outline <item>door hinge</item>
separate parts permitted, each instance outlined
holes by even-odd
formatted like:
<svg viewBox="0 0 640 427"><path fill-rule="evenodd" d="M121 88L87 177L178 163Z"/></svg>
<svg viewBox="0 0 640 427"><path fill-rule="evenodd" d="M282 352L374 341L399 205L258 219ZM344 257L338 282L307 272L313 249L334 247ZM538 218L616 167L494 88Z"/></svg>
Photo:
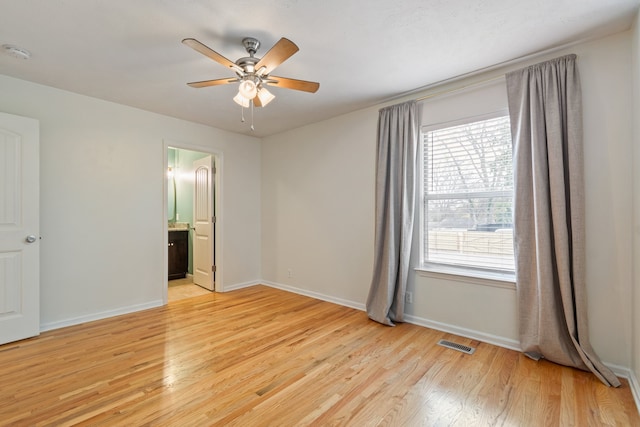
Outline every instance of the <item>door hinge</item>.
<svg viewBox="0 0 640 427"><path fill-rule="evenodd" d="M216 266L214 265L212 265L212 272L216 272Z"/></svg>
<svg viewBox="0 0 640 427"><path fill-rule="evenodd" d="M216 223L216 216L212 216L211 221L212 223Z"/></svg>

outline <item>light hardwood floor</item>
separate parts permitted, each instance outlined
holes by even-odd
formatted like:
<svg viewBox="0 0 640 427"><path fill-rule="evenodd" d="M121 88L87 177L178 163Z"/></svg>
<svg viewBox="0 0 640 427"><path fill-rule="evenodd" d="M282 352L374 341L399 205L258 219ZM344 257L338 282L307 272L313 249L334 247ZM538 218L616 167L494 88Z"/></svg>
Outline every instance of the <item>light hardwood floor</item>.
<svg viewBox="0 0 640 427"><path fill-rule="evenodd" d="M180 300L197 296L210 294L210 291L194 284L191 278L180 279L170 280L168 283L168 301L169 303Z"/></svg>
<svg viewBox="0 0 640 427"><path fill-rule="evenodd" d="M364 312L261 286L225 293L215 293L174 302L168 306L43 333L40 337L0 346L0 425L35 426L93 425L106 426L206 426L210 425L263 426L322 425L452 426L640 426L640 419L626 380L619 389L605 387L591 374L545 362L535 362L516 352L409 324L387 327L368 320ZM478 348L472 356L436 345L441 338Z"/></svg>

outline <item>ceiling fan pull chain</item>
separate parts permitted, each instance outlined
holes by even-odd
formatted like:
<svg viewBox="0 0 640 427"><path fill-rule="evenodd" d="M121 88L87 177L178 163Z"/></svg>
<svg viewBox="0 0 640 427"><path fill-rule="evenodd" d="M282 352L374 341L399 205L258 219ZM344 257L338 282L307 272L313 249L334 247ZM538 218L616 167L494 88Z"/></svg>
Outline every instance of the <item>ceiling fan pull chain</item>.
<svg viewBox="0 0 640 427"><path fill-rule="evenodd" d="M241 122L243 123L245 122L244 113L244 107L241 107Z"/></svg>
<svg viewBox="0 0 640 427"><path fill-rule="evenodd" d="M253 100L250 101L251 105L251 128L250 126L251 131L255 131L254 124L254 105Z"/></svg>

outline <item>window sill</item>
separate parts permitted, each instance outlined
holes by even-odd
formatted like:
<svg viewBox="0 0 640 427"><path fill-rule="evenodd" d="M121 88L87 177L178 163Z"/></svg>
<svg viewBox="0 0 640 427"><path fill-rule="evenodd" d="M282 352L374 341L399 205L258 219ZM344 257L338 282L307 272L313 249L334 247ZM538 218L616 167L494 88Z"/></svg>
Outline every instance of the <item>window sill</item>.
<svg viewBox="0 0 640 427"><path fill-rule="evenodd" d="M505 273L476 270L440 265L423 265L414 269L420 276L436 278L480 285L494 287L510 289L516 289L515 278L515 273Z"/></svg>

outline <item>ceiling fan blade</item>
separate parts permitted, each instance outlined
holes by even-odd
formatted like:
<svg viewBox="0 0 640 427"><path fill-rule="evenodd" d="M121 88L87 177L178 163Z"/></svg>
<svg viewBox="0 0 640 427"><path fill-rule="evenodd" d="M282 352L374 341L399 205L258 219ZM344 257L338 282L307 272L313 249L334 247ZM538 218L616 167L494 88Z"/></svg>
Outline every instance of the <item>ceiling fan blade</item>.
<svg viewBox="0 0 640 427"><path fill-rule="evenodd" d="M300 49L293 42L285 38L281 38L262 58L255 66L255 70L260 70L263 66L266 69L261 73L265 75L268 74L279 65L298 51Z"/></svg>
<svg viewBox="0 0 640 427"><path fill-rule="evenodd" d="M269 85L279 87L314 93L319 89L320 84L316 82L313 82L275 76L269 76L265 83Z"/></svg>
<svg viewBox="0 0 640 427"><path fill-rule="evenodd" d="M226 67L243 72L243 70L236 64L225 57L216 52L207 46L196 40L192 38L186 38L182 40L182 43Z"/></svg>
<svg viewBox="0 0 640 427"><path fill-rule="evenodd" d="M188 86L195 88L200 88L227 84L234 83L240 80L236 78L224 78L222 79L208 80L204 81L194 82L187 83Z"/></svg>

